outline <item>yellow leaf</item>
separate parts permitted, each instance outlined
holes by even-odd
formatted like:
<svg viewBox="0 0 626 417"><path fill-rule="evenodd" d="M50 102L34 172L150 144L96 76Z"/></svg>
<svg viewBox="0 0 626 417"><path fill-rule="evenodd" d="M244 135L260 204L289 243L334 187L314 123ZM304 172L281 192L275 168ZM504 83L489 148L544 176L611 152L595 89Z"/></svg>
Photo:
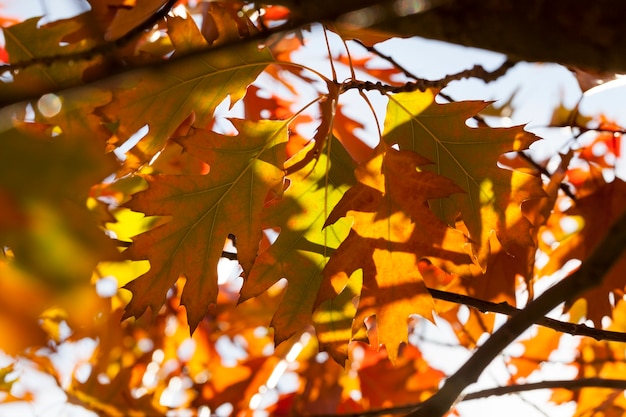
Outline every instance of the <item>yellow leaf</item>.
<svg viewBox="0 0 626 417"><path fill-rule="evenodd" d="M287 177L290 182L279 201L267 207L264 212L263 228L280 227L280 234L276 240L268 249L261 252L257 258L250 273L246 278L241 293L241 301L257 296L283 277L288 281L286 292L273 317L271 325L275 330L275 339L277 344L287 339L311 322L314 305L323 277L322 271L332 253L349 232L349 222L344 220L324 229L323 225L332 207L337 203L354 179L351 170L351 160L339 143L333 140L328 148L330 155L323 154ZM293 163L306 154L306 149L289 162Z"/></svg>
<svg viewBox="0 0 626 417"><path fill-rule="evenodd" d="M489 103L479 102L463 102L444 104L434 103L432 91L418 92L390 95L385 124L384 140L390 144L397 144L401 150L412 150L433 162L432 166L425 168L451 180L464 191L431 203L434 212L449 225L455 225L459 210L474 243L474 249L481 265L485 265L489 253L487 247L490 234L494 230L505 248L512 242L520 245L534 246L530 233L531 224L521 213L521 203L529 199L545 196L540 179L535 176L503 169L498 166L498 158L506 152L523 150L539 138L520 127L494 129L487 127L469 128L465 121L483 110ZM515 229L510 229L509 225L515 225Z"/></svg>
<svg viewBox="0 0 626 417"><path fill-rule="evenodd" d="M363 283L357 316L376 314L379 342L386 345L391 360L395 361L400 344L407 341L407 320L412 313L431 319L434 304L416 265L424 257L439 259L442 263L469 264L473 261L464 251L468 241L462 233L448 227L431 212L426 204L429 199L441 198L461 190L449 180L430 172L418 172L418 167L429 162L412 151L397 151L382 142L370 159L357 167L355 172L358 183L346 193L331 213L326 224L332 224L343 216L354 217L353 229L331 258L324 271L327 282L320 293L318 301L334 297L345 284L348 276L358 269L363 268Z"/></svg>

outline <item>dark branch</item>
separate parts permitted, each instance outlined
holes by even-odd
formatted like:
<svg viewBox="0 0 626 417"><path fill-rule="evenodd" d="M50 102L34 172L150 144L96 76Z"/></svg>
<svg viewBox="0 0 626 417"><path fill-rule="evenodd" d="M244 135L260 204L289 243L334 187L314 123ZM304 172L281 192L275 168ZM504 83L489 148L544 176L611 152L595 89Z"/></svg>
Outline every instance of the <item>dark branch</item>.
<svg viewBox="0 0 626 417"><path fill-rule="evenodd" d="M602 283L604 276L621 257L626 247L626 212L614 224L603 239L577 271L550 288L521 311L514 315L485 342L458 371L448 378L439 391L416 409L408 417L439 417L444 415L459 397L464 389L470 384L476 381L482 372L501 351L518 337L526 329L561 303L572 300L582 293Z"/></svg>
<svg viewBox="0 0 626 417"><path fill-rule="evenodd" d="M91 83L123 73L138 69L148 68L158 70L161 66L174 62L182 62L200 57L210 60L212 52L222 52L231 48L235 48L249 42L262 43L273 35L286 33L316 22L334 21L347 14L373 6L378 6L385 10L385 15L390 18L393 10L392 1L388 0L344 0L340 2L333 0L318 0L314 2L297 2L295 6L288 1L275 1L271 4L284 3L291 7L293 12L290 21L284 25L259 32L246 38L236 39L218 46L210 46L179 54L172 58L146 64L123 66L119 66L108 69L106 74L94 76L90 79ZM27 61L5 65L0 65L0 72L10 72L36 65L50 65L57 62L69 62L92 59L97 56L115 53L122 46L164 17L176 2L175 0L168 0L167 4L143 23L116 41L102 44L90 49L71 54L42 57ZM73 87L84 85L80 79L72 83L67 81L62 88L47 87L39 91L17 92L3 93L0 89L0 107L28 100L34 100L47 93L53 93Z"/></svg>
<svg viewBox="0 0 626 417"><path fill-rule="evenodd" d="M561 388L571 390L579 390L585 388L603 388L621 390L626 390L626 380L594 378L582 378L574 380L552 380L533 383L504 386L477 391L466 394L461 400L461 402L485 398L491 396L496 396L519 393L542 389L552 389ZM355 413L319 415L315 417L372 417L390 414L399 414L408 412L420 406L420 404L410 404L401 406Z"/></svg>
<svg viewBox="0 0 626 417"><path fill-rule="evenodd" d="M512 61L505 61L500 67L493 71L487 71L482 66L478 65L466 70L454 74L448 75L438 80L415 79L416 81L406 83L399 86L393 86L377 82L376 83L368 81L352 80L347 81L342 84L342 91L353 89L372 91L377 91L383 94L409 92L418 91L424 91L427 89L434 89L438 90L446 86L452 81L460 80L468 78L477 78L489 82L497 79L505 74L511 68L516 64Z"/></svg>
<svg viewBox="0 0 626 417"><path fill-rule="evenodd" d="M571 390L576 390L589 387L615 389L622 390L626 390L626 380L595 378L584 378L573 380L552 380L533 383L497 387L469 393L463 397L462 401L474 400L496 395L496 396L522 392L541 389L552 389L561 388Z"/></svg>
<svg viewBox="0 0 626 417"><path fill-rule="evenodd" d="M40 64L47 65L58 62L66 62L91 59L95 56L111 54L127 44L147 30L151 28L168 14L178 0L168 0L161 8L139 25L118 39L98 45L89 49L73 53L36 57L30 60L0 65L0 72L5 71L12 72ZM292 7L294 16L287 24L272 29L268 29L244 39L234 40L223 46L233 46L249 40L263 40L274 34L289 31L304 25L327 20L334 20L347 13L362 9L369 6L388 3L388 0L365 0L361 1L355 0L344 1L339 4L333 4L328 0L321 0L322 3L329 3L324 6L318 0L315 7L304 2L296 7ZM214 48L210 46L194 52L202 53ZM272 4L282 3L279 1L273 1ZM183 59L182 55L177 59Z"/></svg>
<svg viewBox="0 0 626 417"><path fill-rule="evenodd" d="M553 62L601 71L626 72L626 54L622 53L626 38L623 28L623 17L626 13L626 3L612 0L598 0L591 2L584 0L529 0L521 2L517 0L454 0L424 12L381 22L374 27L404 36L418 36L500 52L518 60L542 62Z"/></svg>
<svg viewBox="0 0 626 417"><path fill-rule="evenodd" d="M113 41L104 43L89 49L74 53L41 57L36 57L30 60L0 65L0 72L8 71L13 72L27 68L38 64L47 65L58 62L67 62L81 60L89 60L96 56L102 55L105 56L114 52L129 43L144 32L152 27L167 15L178 0L168 0L162 7L143 22L131 30L121 37Z"/></svg>
<svg viewBox="0 0 626 417"><path fill-rule="evenodd" d="M626 342L626 333L610 331L592 328L584 324L578 324L561 321L546 317L541 317L533 323L535 324L550 328L562 333L573 335L590 337L596 340L606 340L622 342ZM429 288L431 295L436 299L442 300L465 305L475 308L482 312L493 312L502 314L512 316L523 311L504 302L500 303L495 303L482 300L468 296Z"/></svg>

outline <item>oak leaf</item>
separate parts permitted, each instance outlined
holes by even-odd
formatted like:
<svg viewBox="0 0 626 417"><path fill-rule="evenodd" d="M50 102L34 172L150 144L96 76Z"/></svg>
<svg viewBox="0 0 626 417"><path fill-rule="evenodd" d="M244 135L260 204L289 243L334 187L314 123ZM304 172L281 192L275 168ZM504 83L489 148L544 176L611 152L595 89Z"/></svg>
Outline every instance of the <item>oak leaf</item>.
<svg viewBox="0 0 626 417"><path fill-rule="evenodd" d="M442 371L435 369L427 362L418 348L407 344L400 351L395 364L387 359L386 351L382 350L375 352L370 349L365 349L365 358L358 372L363 396L368 408L375 409L398 406L404 404L412 404L423 401L438 390L439 383L445 375Z"/></svg>
<svg viewBox="0 0 626 417"><path fill-rule="evenodd" d="M371 147L364 143L362 139L358 137L355 133L356 130L364 128L364 125L358 121L351 118L345 114L344 106L338 104L336 109L332 127L333 133L343 145L354 160L359 163L367 160L373 151Z"/></svg>
<svg viewBox="0 0 626 417"><path fill-rule="evenodd" d="M80 40L68 39L84 28L86 20L83 16L78 16L71 19L65 19L39 26L40 17L35 17L3 29L3 33L6 43L4 47L10 63L15 64L31 61L37 58L71 54L88 50L96 45L96 40L88 36L82 36ZM46 64L34 64L12 74L12 82L0 82L0 95L3 101L10 102L11 95L36 97L47 92L82 84L85 70L103 61L102 56L95 56L88 59L79 60L70 65L63 61L53 61Z"/></svg>
<svg viewBox="0 0 626 417"><path fill-rule="evenodd" d="M623 379L623 375L626 371L626 357L623 347L623 343L611 341L599 341L588 338L583 338L577 348L576 357L572 364L578 371L577 378ZM626 409L626 398L624 398L622 390L613 390L595 387L587 387L571 392L568 397L559 389L555 390L552 400L556 402L576 401L576 409L573 415L577 417L591 415L622 416ZM614 320L607 329L613 331L623 332L626 327L624 320L625 316L626 304L623 300L618 300L614 312Z"/></svg>
<svg viewBox="0 0 626 417"><path fill-rule="evenodd" d="M461 190L449 180L431 172L419 172L417 168L430 162L411 151L397 151L382 142L370 159L356 168L355 173L358 183L346 193L330 214L325 224L333 224L342 217L353 217L354 221L351 232L341 244L325 268L326 281L317 302L334 297L344 287L349 276L358 269L363 268L363 285L356 317L375 314L378 327L379 342L387 346L390 359L394 362L400 343L407 341L407 318L414 313L432 319L434 304L417 268L418 261L424 257L462 264L471 263L471 259L464 251L467 240L463 234L447 226L430 211L427 204L427 200L445 197Z"/></svg>
<svg viewBox="0 0 626 417"><path fill-rule="evenodd" d="M133 292L133 298L127 307L126 316L139 316L150 306L154 314L164 301L166 293L181 274L188 278L180 301L186 307L190 326L193 330L202 319L210 303L215 303L217 295L217 262L221 256L225 240L231 233L237 236L238 259L245 271L249 271L255 258L262 235L261 212L268 192L282 193L283 183L282 165L285 159L285 143L287 139L287 123L272 121L253 122L232 120L240 135L232 137L201 130L181 141L185 150L208 163L210 167L210 174L193 176L149 175L144 177L149 185L148 189L133 196L127 207L151 215L172 216L169 222L136 237L128 253L131 259L149 259L151 264L151 270L126 286Z"/></svg>
<svg viewBox="0 0 626 417"><path fill-rule="evenodd" d="M515 370L510 370L512 374L511 378L511 382L530 376L534 371L538 370L539 365L550 360L550 356L558 347L562 334L552 329L545 327L537 327L536 332L532 337L520 343L524 349L524 353L518 357L514 357L507 360L508 364L513 366Z"/></svg>
<svg viewBox="0 0 626 417"><path fill-rule="evenodd" d="M137 70L127 73L121 78L116 78L106 81L101 84L113 90L114 101L100 110L111 122L116 122L117 126L115 132L118 142L124 142L146 124L150 130L129 153L135 157L125 164L130 171L147 162L164 147L167 141L192 112L195 113L195 125L205 129L212 120L215 109L225 98L230 97L231 106L244 95L246 88L272 60L267 49L260 50L255 43L248 43L224 50L215 50L180 61L174 61L157 68Z"/></svg>
<svg viewBox="0 0 626 417"><path fill-rule="evenodd" d="M511 243L527 246L534 246L530 231L532 225L522 214L521 203L529 199L545 196L539 177L498 167L498 157L507 152L523 150L539 138L520 127L502 128L477 127L472 129L466 125L466 120L477 114L486 107L489 103L472 101L444 104L435 103L433 91L404 93L390 96L385 124L384 140L390 144L397 144L401 150L413 150L434 163L426 168L455 182L464 192L455 194L448 198L431 203L432 210L448 224L454 225L459 211L468 229L481 265L485 265L488 254L487 242L493 230L505 248Z"/></svg>
<svg viewBox="0 0 626 417"><path fill-rule="evenodd" d="M175 49L174 56L192 52L201 48L205 48L209 45L202 35L198 27L193 19L180 17L181 16L167 16L167 32L171 42Z"/></svg>
<svg viewBox="0 0 626 417"><path fill-rule="evenodd" d="M320 351L325 351L340 365L345 366L349 356L349 343L355 340L367 342L367 337L358 337L359 325L354 326L357 309L355 303L362 289L362 276L361 271L356 271L350 278L344 289L334 298L324 301L317 307L313 316L313 320L319 345Z"/></svg>
<svg viewBox="0 0 626 417"><path fill-rule="evenodd" d="M114 17L107 29L104 38L108 41L114 41L122 37L135 28L139 26L157 12L168 0L144 0L135 2L132 7L118 7Z"/></svg>
<svg viewBox="0 0 626 417"><path fill-rule="evenodd" d="M328 214L341 198L354 180L350 167L354 164L338 142L333 139L328 149L329 155L321 154L317 160L311 160L305 167L287 176L290 182L281 199L266 209L263 218L263 228L280 227L280 232L275 242L266 250L259 254L250 273L246 278L241 293L241 300L246 300L260 294L281 278L287 278L287 290L272 319L271 325L275 330L275 340L278 345L310 323L315 301L323 278L322 272L331 255L349 231L349 221L340 221L331 227L323 228ZM301 151L298 157L303 158L307 151ZM290 163L296 163L300 160L296 157Z"/></svg>
<svg viewBox="0 0 626 417"><path fill-rule="evenodd" d="M252 23L250 19L242 10L243 2L221 1L214 1L203 4L203 18L201 30L202 34L210 46L216 46L235 42L248 37L258 32L258 30Z"/></svg>

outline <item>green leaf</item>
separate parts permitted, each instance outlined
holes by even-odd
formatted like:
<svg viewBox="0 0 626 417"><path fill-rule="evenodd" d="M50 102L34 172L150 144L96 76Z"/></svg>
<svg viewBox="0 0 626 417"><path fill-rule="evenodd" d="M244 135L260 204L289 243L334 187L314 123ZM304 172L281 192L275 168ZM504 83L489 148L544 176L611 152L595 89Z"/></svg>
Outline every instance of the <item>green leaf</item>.
<svg viewBox="0 0 626 417"><path fill-rule="evenodd" d="M315 301L323 278L322 271L334 250L347 235L350 227L350 222L344 218L331 227L323 228L327 216L349 187L350 183L355 181L352 172L353 162L338 141L332 140L327 148L329 155L321 154L317 160L310 161L306 166L287 177L290 182L281 200L276 204L265 209L263 224L265 228L280 228L280 234L274 243L266 250L259 254L249 275L245 281L241 293L242 301L260 294L282 278L286 278L288 283L285 294L270 324L275 330L275 339L277 344L287 339L310 323ZM301 158L309 150L305 149L298 154Z"/></svg>
<svg viewBox="0 0 626 417"><path fill-rule="evenodd" d="M356 334L361 325L354 326L354 321L357 310L354 299L361 294L363 281L362 270L357 270L349 279L345 288L335 297L322 302L315 310L313 317L316 333L319 343L320 351L326 351L340 365L344 366L348 357L348 347L350 342L358 338Z"/></svg>

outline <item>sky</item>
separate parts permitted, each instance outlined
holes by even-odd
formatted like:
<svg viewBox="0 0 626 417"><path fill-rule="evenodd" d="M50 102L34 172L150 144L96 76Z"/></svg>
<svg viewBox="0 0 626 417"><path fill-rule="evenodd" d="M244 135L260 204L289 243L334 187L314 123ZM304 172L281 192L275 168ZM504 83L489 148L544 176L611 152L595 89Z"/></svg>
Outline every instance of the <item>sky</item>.
<svg viewBox="0 0 626 417"><path fill-rule="evenodd" d="M489 84L476 80L453 82L444 91L457 100L479 99L504 102L514 95L513 104L516 110L511 119L504 122L510 125L526 124L528 129L547 137L532 149L539 155L551 154L561 149L571 136L568 132L548 132L543 128L549 121L552 110L561 103L572 108L581 98L581 93L573 76L567 69L557 65L524 63L517 66L504 77ZM389 41L379 46L381 51L393 57L420 77L434 79L469 68L478 63L489 69L496 69L506 58L500 54L469 48L463 48L434 41L401 39ZM460 403L458 407L461 416L501 417L504 409L508 417L555 417L571 415L575 405L554 406L548 403L550 392L546 390ZM50 388L53 383L44 376L24 372L25 385L44 387L42 397L33 405L0 404L0 417L20 416L82 417L96 415L64 402L61 391ZM450 374L461 366L471 353L448 345L455 337L445 322L439 321L436 326L424 321L415 337L427 339L431 342L424 345L424 355L433 365ZM601 112L626 126L626 85L619 80L609 86L596 89L586 94L580 103L580 111L592 114ZM79 0L69 1L5 0L0 13L9 16L29 17L54 11L53 19L70 16L77 10L85 10L86 2ZM540 372L530 377L528 383L544 379L560 379L574 377L575 371L557 363L571 360L569 349L576 344L576 337L566 337L553 357L557 364L548 365ZM509 374L502 360L498 358L483 374L477 383L468 388L468 392L506 384ZM87 341L76 345L69 345L56 356L62 367L75 361L85 361L94 346L92 342ZM329 71L325 48L319 36L317 41L311 43L309 55L300 57L308 64L325 73ZM361 118L370 111L361 102L348 96L351 106L346 112L365 123L364 133L375 133L376 127L371 117ZM381 117L384 109L384 100L374 99ZM506 350L507 354L519 353L520 345L514 344ZM339 79L348 78L349 72L340 68ZM618 161L618 172L622 173L626 167L623 161ZM0 355L0 367L9 359Z"/></svg>

